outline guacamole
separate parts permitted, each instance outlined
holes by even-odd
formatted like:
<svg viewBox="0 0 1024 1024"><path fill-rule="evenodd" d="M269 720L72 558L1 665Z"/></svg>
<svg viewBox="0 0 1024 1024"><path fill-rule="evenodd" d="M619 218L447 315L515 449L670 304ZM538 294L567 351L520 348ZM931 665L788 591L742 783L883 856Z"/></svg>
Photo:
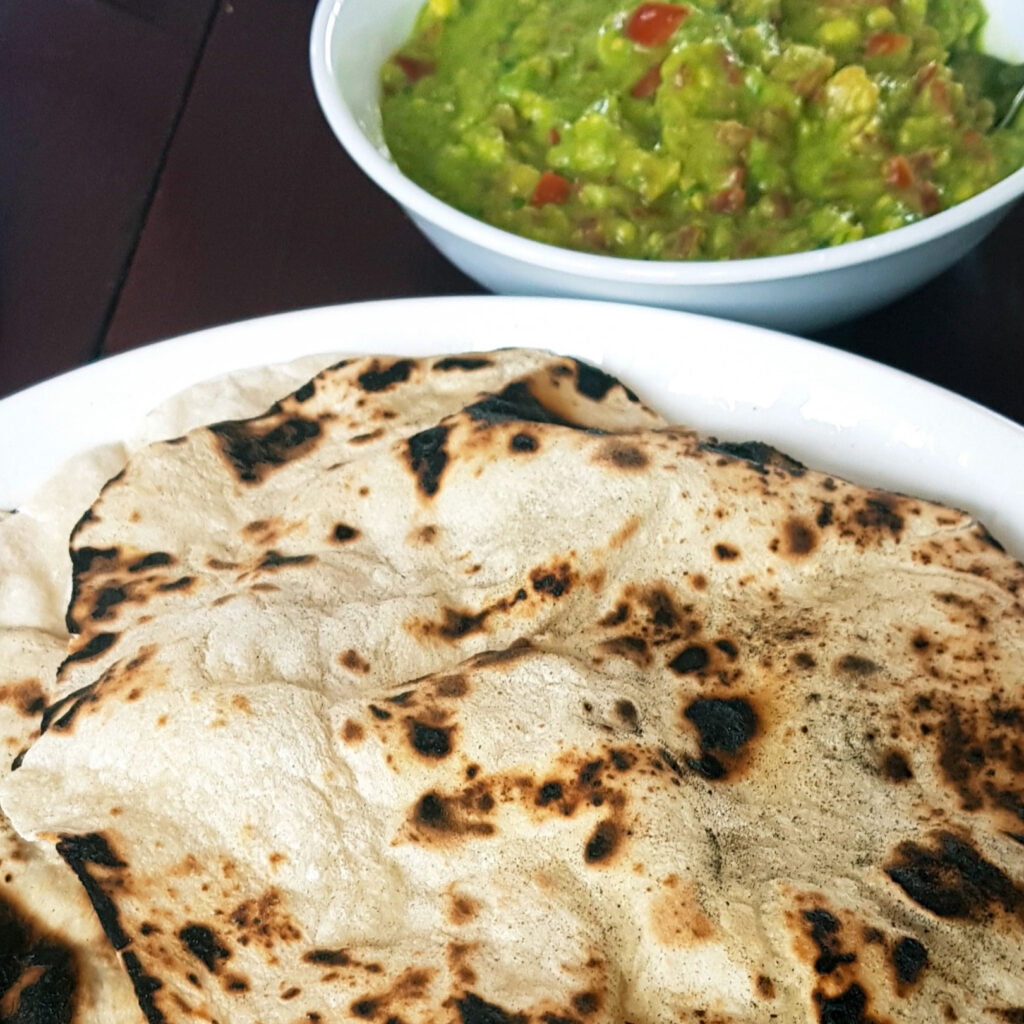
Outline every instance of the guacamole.
<svg viewBox="0 0 1024 1024"><path fill-rule="evenodd" d="M382 116L386 141L400 169L430 192L472 216L532 239L571 248L641 259L718 259L782 254L834 245L901 227L967 199L1024 164L1024 126L992 131L992 104L965 91L948 66L951 53L974 46L985 13L978 0L686 0L638 3L619 0L430 0L420 13L411 38L382 67Z"/></svg>

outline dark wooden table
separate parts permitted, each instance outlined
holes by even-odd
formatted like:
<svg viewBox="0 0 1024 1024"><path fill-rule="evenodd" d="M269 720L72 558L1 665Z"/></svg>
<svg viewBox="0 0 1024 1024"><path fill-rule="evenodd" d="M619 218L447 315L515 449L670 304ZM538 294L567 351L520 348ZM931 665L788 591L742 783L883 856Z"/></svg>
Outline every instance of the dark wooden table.
<svg viewBox="0 0 1024 1024"><path fill-rule="evenodd" d="M0 5L0 396L84 362L191 330L266 313L339 302L398 296L470 293L482 290L436 254L400 212L345 156L320 115L309 80L307 47L314 0L8 0ZM816 335L818 339L912 372L1024 423L1024 203L980 248L934 282L880 312Z"/></svg>

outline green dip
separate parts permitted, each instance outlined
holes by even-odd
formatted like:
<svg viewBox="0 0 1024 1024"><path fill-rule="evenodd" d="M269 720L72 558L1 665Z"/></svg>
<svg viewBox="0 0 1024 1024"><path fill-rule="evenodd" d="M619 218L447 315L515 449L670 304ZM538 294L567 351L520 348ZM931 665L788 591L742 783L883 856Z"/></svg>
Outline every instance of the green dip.
<svg viewBox="0 0 1024 1024"><path fill-rule="evenodd" d="M384 138L401 170L427 190L459 209L498 227L554 245L639 259L717 259L782 254L841 244L912 223L979 193L1024 163L1024 127L1014 126L991 133L992 104L967 96L947 65L950 53L974 46L985 13L978 0L681 0L671 3L624 3L619 0L431 0L420 13L410 40L381 68Z"/></svg>

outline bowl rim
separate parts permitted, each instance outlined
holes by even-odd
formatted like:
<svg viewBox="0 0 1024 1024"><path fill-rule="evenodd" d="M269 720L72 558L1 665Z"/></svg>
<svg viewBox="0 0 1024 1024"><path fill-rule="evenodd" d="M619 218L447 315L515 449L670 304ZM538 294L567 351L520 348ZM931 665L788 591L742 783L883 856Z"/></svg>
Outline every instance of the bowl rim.
<svg viewBox="0 0 1024 1024"><path fill-rule="evenodd" d="M649 261L583 252L525 238L465 214L429 193L402 173L386 151L372 143L341 92L333 67L333 39L342 7L359 0L318 0L311 27L309 57L315 94L327 122L343 148L368 177L412 215L479 247L539 268L588 278L644 285L726 285L807 277L892 257L926 245L1003 211L1024 193L1024 167L967 200L923 220L884 233L830 247L791 254L716 261Z"/></svg>

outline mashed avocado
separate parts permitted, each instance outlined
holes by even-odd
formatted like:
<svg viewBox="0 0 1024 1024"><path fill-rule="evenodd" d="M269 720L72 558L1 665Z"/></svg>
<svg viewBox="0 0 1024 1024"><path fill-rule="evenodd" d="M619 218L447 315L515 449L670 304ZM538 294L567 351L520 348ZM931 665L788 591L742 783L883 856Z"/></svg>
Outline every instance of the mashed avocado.
<svg viewBox="0 0 1024 1024"><path fill-rule="evenodd" d="M464 212L513 232L559 246L642 259L717 259L781 254L840 244L912 223L982 191L1024 163L1024 128L1012 127L991 133L992 104L967 94L948 66L951 52L973 47L985 13L978 0L699 0L629 3L613 0L431 0L420 13L412 37L382 68L382 114L386 141L400 168L423 187Z"/></svg>

